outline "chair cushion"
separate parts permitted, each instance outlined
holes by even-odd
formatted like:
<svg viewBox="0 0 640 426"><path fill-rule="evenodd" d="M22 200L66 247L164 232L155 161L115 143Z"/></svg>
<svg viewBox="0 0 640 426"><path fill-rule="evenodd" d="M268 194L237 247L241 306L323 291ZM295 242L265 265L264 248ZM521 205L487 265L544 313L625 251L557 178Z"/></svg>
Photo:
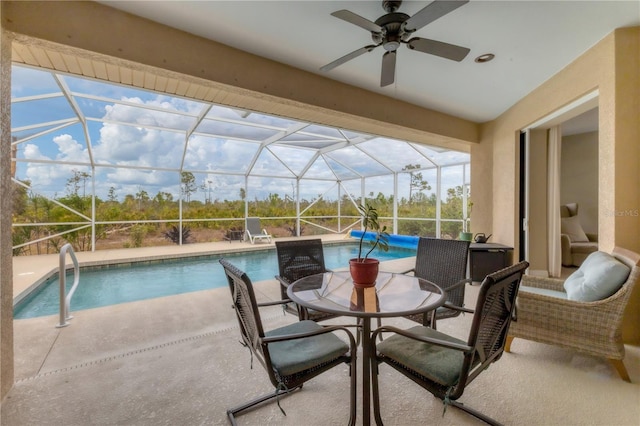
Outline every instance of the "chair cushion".
<svg viewBox="0 0 640 426"><path fill-rule="evenodd" d="M588 256L579 268L566 279L564 286L569 300L588 302L600 300L607 298L617 292L627 279L630 272L630 268L609 254L600 251L596 251Z"/></svg>
<svg viewBox="0 0 640 426"><path fill-rule="evenodd" d="M425 377L444 386L452 386L456 384L460 376L464 355L462 351L448 348L418 341L396 334L384 340L377 345L378 352L396 362L406 366ZM428 327L416 326L406 331L421 336L425 336L465 345L467 343Z"/></svg>
<svg viewBox="0 0 640 426"><path fill-rule="evenodd" d="M526 286L520 285L518 292L519 295L523 293L531 293L541 295L558 298L567 300L567 295L565 292L542 288Z"/></svg>
<svg viewBox="0 0 640 426"><path fill-rule="evenodd" d="M572 242L588 242L589 240L580 223L578 215L569 217L561 218L561 234L567 234Z"/></svg>
<svg viewBox="0 0 640 426"><path fill-rule="evenodd" d="M285 376L295 374L324 363L329 362L343 355L349 351L349 345L332 333L327 333L319 335L300 339L270 343L268 349L273 366L281 376ZM324 328L313 321L305 320L265 332L265 336L269 337L309 332Z"/></svg>

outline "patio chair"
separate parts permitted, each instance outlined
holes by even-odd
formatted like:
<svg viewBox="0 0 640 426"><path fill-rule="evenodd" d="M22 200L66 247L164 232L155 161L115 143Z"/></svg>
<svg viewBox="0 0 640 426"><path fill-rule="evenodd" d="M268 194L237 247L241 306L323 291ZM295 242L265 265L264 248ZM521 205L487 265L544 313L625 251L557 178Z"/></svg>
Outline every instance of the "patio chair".
<svg viewBox="0 0 640 426"><path fill-rule="evenodd" d="M281 296L283 300L288 299L287 290L288 286L295 281L306 276L327 272L324 261L324 253L321 239L308 239L304 240L279 241L275 243L279 266L279 275L274 277L280 282ZM305 308L290 301L282 306L285 311L298 316L300 320L304 320L321 321L337 317L337 315ZM358 328L356 340L358 346L361 338L360 331L360 321L358 321ZM379 327L381 324L381 319L377 318Z"/></svg>
<svg viewBox="0 0 640 426"><path fill-rule="evenodd" d="M246 219L246 235L252 245L256 241L261 240L265 240L270 243L272 236L267 233L266 229L261 228L260 219L256 217L250 217Z"/></svg>
<svg viewBox="0 0 640 426"><path fill-rule="evenodd" d="M482 420L489 424L498 425L497 421L457 401L461 397L467 386L493 363L500 359L502 355L514 308L516 298L523 273L529 264L525 261L488 275L481 284L471 327L466 341L458 339L426 326L416 326L407 330L387 326L377 329L372 335L374 359L372 374L372 382L374 413L377 424L381 424L378 376L380 364L385 363L401 373L443 401L444 405L453 405ZM382 332L391 332L395 333L376 345L376 335ZM454 305L447 305L452 309L459 309Z"/></svg>
<svg viewBox="0 0 640 426"><path fill-rule="evenodd" d="M623 362L625 355L625 349L622 339L622 326L624 313L634 288L640 278L640 254L616 246L611 254L616 260L628 266L626 281L622 275L621 286L606 282L618 274L610 267L603 264L595 270L590 260L596 254L591 254L574 274L582 273L585 279L583 288L588 288L587 284L590 280L593 287L608 292L600 295L605 297L588 297L591 301L569 300L565 284L568 280L527 276L523 279L522 288L518 298L516 314L510 331L505 350L510 353L513 338L520 338L557 346L608 359L623 380L630 382L630 378Z"/></svg>
<svg viewBox="0 0 640 426"><path fill-rule="evenodd" d="M473 311L464 307L465 284L473 281L467 277L467 263L470 241L452 240L421 237L418 242L415 268L404 273L413 272L415 276L422 278L435 284L447 293L447 301L449 305L454 305L456 309L442 306L435 311L435 318L432 311L426 313L407 316L407 318L426 326L431 325L435 328L436 320L455 317L464 312L473 313Z"/></svg>
<svg viewBox="0 0 640 426"><path fill-rule="evenodd" d="M287 289L290 284L301 278L311 275L323 273L328 271L325 266L323 246L321 239L304 239L302 240L278 241L275 243L279 269L279 273L275 278L280 282L281 299L288 299L287 293ZM336 317L336 315L307 309L292 302L283 305L285 311L298 316L300 320L306 320L321 321L327 319Z"/></svg>
<svg viewBox="0 0 640 426"><path fill-rule="evenodd" d="M224 259L219 259L227 278L240 328L243 345L250 349L252 357L258 360L265 369L275 390L240 406L226 411L231 422L235 426L235 416L258 405L275 398L282 412L286 415L280 404L279 397L301 388L305 382L334 367L344 363L349 364L350 384L350 425L355 424L356 412L356 356L357 348L354 337L345 327L339 326L323 327L312 321L302 321L268 331L264 331L259 311L259 307L275 305L283 302L257 303L252 283L246 274ZM345 332L348 343L336 336L335 331Z"/></svg>

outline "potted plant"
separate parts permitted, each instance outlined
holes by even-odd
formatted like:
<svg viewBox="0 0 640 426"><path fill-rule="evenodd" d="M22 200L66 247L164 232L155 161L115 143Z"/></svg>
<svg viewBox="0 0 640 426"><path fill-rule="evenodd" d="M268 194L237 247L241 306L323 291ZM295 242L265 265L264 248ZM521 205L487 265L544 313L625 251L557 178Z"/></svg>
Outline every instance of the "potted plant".
<svg viewBox="0 0 640 426"><path fill-rule="evenodd" d="M388 250L388 235L386 226L381 227L378 221L378 212L374 207L367 203L364 205L357 206L362 219L363 232L360 238L357 258L350 259L350 272L355 286L362 287L370 287L374 285L378 274L380 260L368 257L377 246L384 251ZM368 229L375 233L375 238L370 241L371 248L363 255L363 249L364 239Z"/></svg>

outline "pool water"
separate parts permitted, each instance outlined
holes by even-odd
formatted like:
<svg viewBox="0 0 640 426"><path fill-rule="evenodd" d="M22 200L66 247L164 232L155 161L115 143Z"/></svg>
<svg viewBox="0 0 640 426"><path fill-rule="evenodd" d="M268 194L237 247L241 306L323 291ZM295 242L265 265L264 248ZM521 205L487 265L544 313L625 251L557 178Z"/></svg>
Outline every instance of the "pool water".
<svg viewBox="0 0 640 426"><path fill-rule="evenodd" d="M210 289L227 286L223 270L217 259L223 257L245 272L253 282L271 279L278 274L278 265L275 249L261 251L219 255L203 256L188 259L147 262L124 266L113 265L108 267L92 268L80 268L80 282L71 302L71 312L86 309L165 296ZM58 314L59 310L59 282L57 277L49 280L39 289L19 303L14 310L14 318L21 319ZM325 266L331 270L347 266L347 260L357 256L357 244L324 245ZM388 252L374 250L374 257L382 261L403 258L417 255L415 249L391 247ZM68 291L73 283L73 271L67 274Z"/></svg>

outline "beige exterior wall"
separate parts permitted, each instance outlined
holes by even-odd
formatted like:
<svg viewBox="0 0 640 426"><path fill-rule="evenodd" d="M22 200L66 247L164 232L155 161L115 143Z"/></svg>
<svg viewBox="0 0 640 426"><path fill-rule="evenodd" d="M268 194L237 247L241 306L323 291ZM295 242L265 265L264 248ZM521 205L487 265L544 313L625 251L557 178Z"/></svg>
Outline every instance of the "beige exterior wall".
<svg viewBox="0 0 640 426"><path fill-rule="evenodd" d="M601 198L604 192L614 192L613 203L607 204L600 203L600 215L611 216L606 223L614 223L614 244L637 251L640 251L640 218L637 213L640 206L640 129L640 28L615 31L615 112L612 117L614 143L607 153L611 161L604 181L601 174L599 192ZM609 191L612 186L615 191ZM613 208L614 215L610 214Z"/></svg>
<svg viewBox="0 0 640 426"><path fill-rule="evenodd" d="M12 242L11 233L12 217L11 174L11 122L10 118L11 98L11 65L10 61L11 41L7 33L0 28L0 402L9 391L14 381L13 304ZM4 20L4 15L0 9L0 20Z"/></svg>
<svg viewBox="0 0 640 426"><path fill-rule="evenodd" d="M640 27L617 29L564 69L540 86L495 120L482 126L480 144L472 146L472 180L474 205L474 223L488 223L495 240L518 247L517 183L518 179L518 132L571 102L597 89L599 93L599 140L598 231L601 250L610 252L615 245L640 252L640 217L626 213L640 209L640 169L637 164L640 157L640 110L638 94L640 89ZM640 288L636 288L625 320L624 335L626 341L640 342ZM493 157L493 169L475 167L475 158ZM483 210L477 209L475 203L477 199L491 201L492 205Z"/></svg>
<svg viewBox="0 0 640 426"><path fill-rule="evenodd" d="M600 93L599 233L604 251L618 245L640 251L640 228L637 217L608 215L604 212L637 209L639 200L639 91L638 72L640 28L617 30L511 108L495 121L482 125L405 103L336 82L144 20L92 2L3 2L1 14L3 29L10 31L18 43L32 45L45 56L49 49L63 59L81 58L84 63L110 63L104 78L114 81L121 77L114 65L143 73L149 80L140 84L157 84L158 80L178 77L184 82L200 84L216 94L215 101L240 108L266 111L295 118L393 137L472 151L473 228L493 235L492 240L517 247L518 163L518 131L558 108L597 88ZM1 397L5 396L12 383L13 350L11 338L12 320L7 307L12 295L10 248L10 217L3 204L0 231L1 260L0 265L0 363ZM9 174L10 141L9 124L5 118L10 103L5 94L0 101L2 116L2 195L6 193ZM9 59L6 42L3 35L1 68L4 85ZM628 316L634 324L640 324L640 303L637 296ZM65 60L51 61L50 68L65 67ZM638 338L637 325L625 335Z"/></svg>

